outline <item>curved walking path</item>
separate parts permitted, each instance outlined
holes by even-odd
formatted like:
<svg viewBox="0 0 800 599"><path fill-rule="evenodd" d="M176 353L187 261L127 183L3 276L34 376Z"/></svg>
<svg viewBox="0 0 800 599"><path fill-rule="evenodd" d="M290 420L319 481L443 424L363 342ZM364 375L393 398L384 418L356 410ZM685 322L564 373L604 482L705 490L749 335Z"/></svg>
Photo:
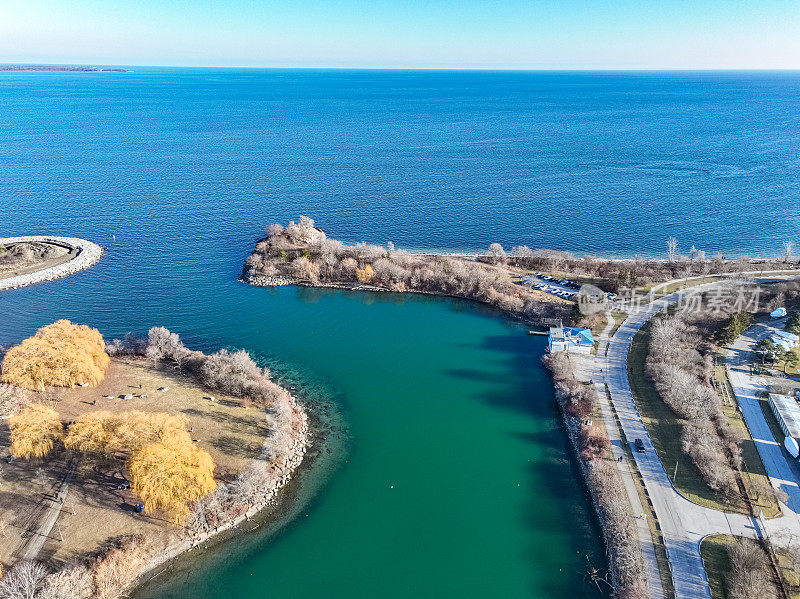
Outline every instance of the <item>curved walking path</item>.
<svg viewBox="0 0 800 599"><path fill-rule="evenodd" d="M800 525L795 517L772 520L766 525L767 531L763 531L757 520L749 516L723 512L701 506L689 501L676 490L657 454L644 424L635 404L628 377L627 361L633 337L649 319L681 298L684 293L709 290L725 281L716 281L695 286L686 291L677 291L644 306L630 315L608 341L608 350L606 356L598 352L597 361L605 361L604 378L624 433L629 443L638 438L643 440L646 450L643 454L633 450L633 455L655 510L662 532L670 564L676 599L709 599L711 595L700 551L700 543L704 537L714 534L731 534L739 536L760 537L765 533L800 536ZM651 584L651 597L663 598L663 591ZM646 563L648 562L648 544L640 531ZM758 278L757 282L795 277L783 276L768 279ZM648 583L654 577L648 571Z"/></svg>
<svg viewBox="0 0 800 599"><path fill-rule="evenodd" d="M103 248L97 244L80 238L49 236L21 236L17 237L0 238L0 245L6 245L11 243L30 242L43 242L61 246L77 251L75 257L64 263L32 272L0 279L0 291L17 288L41 282L53 280L67 276L88 268L99 261L103 253Z"/></svg>

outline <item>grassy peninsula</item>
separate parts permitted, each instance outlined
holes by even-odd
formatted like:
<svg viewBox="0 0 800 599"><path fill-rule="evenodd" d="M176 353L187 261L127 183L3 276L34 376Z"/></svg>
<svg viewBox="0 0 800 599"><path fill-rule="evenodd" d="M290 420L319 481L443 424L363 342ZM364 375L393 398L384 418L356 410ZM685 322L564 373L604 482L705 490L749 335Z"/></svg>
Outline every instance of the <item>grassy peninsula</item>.
<svg viewBox="0 0 800 599"><path fill-rule="evenodd" d="M119 597L147 571L276 502L278 492L302 461L309 438L305 409L245 353L222 350L209 355L186 348L177 334L156 326L143 339L132 335L106 343L98 331L62 320L39 330L36 335L9 349L3 358L0 403L4 419L0 437L9 450L0 468L4 493L0 498L0 556L7 570L0 581L0 595L86 599Z"/></svg>

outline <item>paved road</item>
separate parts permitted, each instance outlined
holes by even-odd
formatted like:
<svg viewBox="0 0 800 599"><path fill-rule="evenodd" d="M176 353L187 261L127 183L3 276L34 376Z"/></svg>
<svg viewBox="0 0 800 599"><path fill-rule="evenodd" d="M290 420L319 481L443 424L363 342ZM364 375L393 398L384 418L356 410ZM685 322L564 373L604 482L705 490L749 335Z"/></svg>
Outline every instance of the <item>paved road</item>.
<svg viewBox="0 0 800 599"><path fill-rule="evenodd" d="M615 321L611 312L606 312L607 325L598 338L598 355L589 357L577 356L573 362L577 367L579 380L586 382L593 380L608 437L611 443L614 458L622 457L622 462L616 462L634 515L645 513L633 475L605 389L605 377L604 372L606 367L604 358L613 326ZM662 598L664 593L651 533L647 521L643 519L637 519L636 523L650 596Z"/></svg>
<svg viewBox="0 0 800 599"><path fill-rule="evenodd" d="M767 323L759 323L749 328L729 349L726 356L728 376L746 422L766 470L774 486L786 492L788 496L787 504L782 507L783 519L766 521L766 526L770 534L778 536L794 535L795 540L800 536L800 502L800 468L797 463L774 437L761 409L758 398L767 390L768 384L762 377L752 376L749 367L752 348L759 340L769 336L773 332L783 328L784 320Z"/></svg>
<svg viewBox="0 0 800 599"><path fill-rule="evenodd" d="M649 319L668 304L678 300L680 294L674 293L628 317L610 341L607 359L607 380L613 401L628 441L632 443L637 438L643 439L646 449L645 453L633 452L655 510L663 533L670 562L676 595L678 599L710 598L710 592L699 548L700 541L709 534L726 533L756 537L759 533L758 524L753 519L737 514L728 514L702 507L688 501L675 490L665 469L657 455L634 401L627 374L627 360L632 338Z"/></svg>

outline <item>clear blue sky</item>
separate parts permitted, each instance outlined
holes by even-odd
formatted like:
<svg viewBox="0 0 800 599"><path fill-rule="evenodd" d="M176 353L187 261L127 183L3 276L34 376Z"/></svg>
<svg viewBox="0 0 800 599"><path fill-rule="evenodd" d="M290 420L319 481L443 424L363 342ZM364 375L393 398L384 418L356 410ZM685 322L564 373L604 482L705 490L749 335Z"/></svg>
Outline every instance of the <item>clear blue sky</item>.
<svg viewBox="0 0 800 599"><path fill-rule="evenodd" d="M800 0L583 0L14 0L0 0L0 62L87 63L91 64L228 66L594 69L617 68L800 68Z"/></svg>

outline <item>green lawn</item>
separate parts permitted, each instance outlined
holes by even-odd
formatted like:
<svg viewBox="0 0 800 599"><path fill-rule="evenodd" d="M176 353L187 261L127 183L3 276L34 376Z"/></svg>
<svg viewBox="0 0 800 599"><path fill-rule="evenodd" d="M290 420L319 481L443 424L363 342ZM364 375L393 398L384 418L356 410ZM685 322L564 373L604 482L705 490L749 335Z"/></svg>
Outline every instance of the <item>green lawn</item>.
<svg viewBox="0 0 800 599"><path fill-rule="evenodd" d="M784 370L785 366L785 360L781 360L772 365L772 369L794 376L799 374L798 366L800 366L800 359L795 366L790 366ZM790 350L796 355L800 356L800 347Z"/></svg>
<svg viewBox="0 0 800 599"><path fill-rule="evenodd" d="M725 589L724 582L730 569L730 563L726 545L735 541L733 536L727 535L716 535L707 537L702 542L700 548L706 571L711 591L712 599L725 599L727 596Z"/></svg>
<svg viewBox="0 0 800 599"><path fill-rule="evenodd" d="M742 542L756 544L764 554L765 560L769 560L766 550L753 539L741 539L731 535L714 535L705 538L702 542L700 548L706 571L711 591L712 599L727 599L729 595L727 591L727 581L731 569L731 565L728 553L728 547L737 542ZM767 597L753 597L753 599L777 599L783 595L779 590L779 585L774 579L774 571L770 569L773 579L773 593ZM788 574L782 562L780 567L785 578ZM792 588L792 598L797 596ZM779 554L779 563L781 562Z"/></svg>
<svg viewBox="0 0 800 599"><path fill-rule="evenodd" d="M700 505L720 510L748 513L745 502L741 497L732 502L721 499L707 485L689 456L682 450L680 437L683 423L663 401L645 372L645 365L649 343L651 320L642 327L633 340L628 361L628 372L630 383L638 409L656 450L676 488L688 499ZM677 476L674 475L677 466Z"/></svg>

